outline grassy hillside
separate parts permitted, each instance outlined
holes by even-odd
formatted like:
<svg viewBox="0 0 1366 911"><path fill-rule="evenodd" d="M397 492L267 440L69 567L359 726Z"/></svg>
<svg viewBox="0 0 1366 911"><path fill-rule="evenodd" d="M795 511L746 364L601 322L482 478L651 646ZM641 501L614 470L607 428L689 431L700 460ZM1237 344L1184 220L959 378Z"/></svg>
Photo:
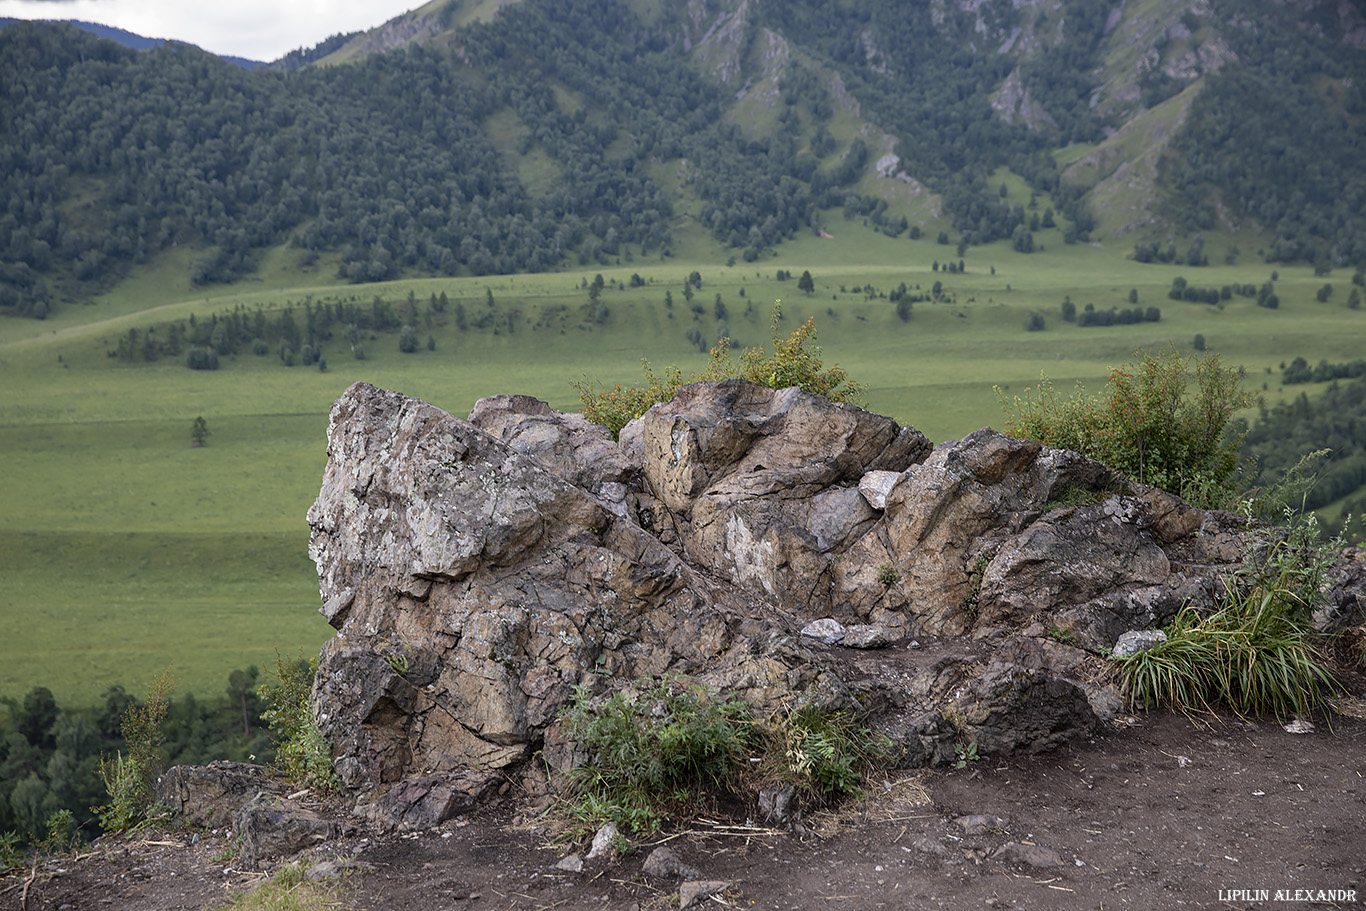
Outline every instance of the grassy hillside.
<svg viewBox="0 0 1366 911"><path fill-rule="evenodd" d="M868 404L943 441L1002 420L993 386L1019 394L1045 371L1061 388L1076 381L1095 387L1137 347L1189 349L1197 332L1230 363L1246 365L1252 386L1279 400L1279 363L1293 359L1344 361L1358 356L1366 339L1366 314L1343 307L1346 291L1321 304L1314 293L1326 281L1308 268L1280 267L1277 311L1237 296L1220 307L1166 299L1177 274L1200 286L1264 282L1270 270L1262 264L1192 268L1134 263L1112 248L1062 244L1055 231L1040 231L1041 252L1022 257L1001 244L968 250L961 275L931 268L957 258L952 246L885 236L831 211L829 239L805 234L759 262L725 265L729 252L680 230L695 258L642 261L551 274L403 280L372 285L302 284L309 276L281 269L252 284L196 289L156 280L175 260L155 263L93 305L58 311L49 321L0 320L0 460L7 478L0 491L0 617L11 632L0 667L0 695L20 696L33 685L49 685L63 703L91 701L114 682L138 691L154 673L171 666L183 692L218 693L233 667L273 665L275 653L315 652L331 631L320 618L304 517L323 470L327 408L348 384L362 380L419 396L462 417L481 396L513 391L538 396L565 410L576 406L571 382L583 376L608 384L638 379L640 360L700 368L704 357L686 338L689 327L713 336L718 293L736 345L765 343L772 300L782 298L787 327L814 316L827 363L838 362L870 387ZM419 351L402 355L394 332L365 338L366 360L355 360L339 334L322 345L328 369L283 366L275 352L224 358L218 371L189 371L182 360L124 364L107 354L126 330L260 306L272 313L303 300L405 301L410 291L421 304ZM1161 322L1084 329L1060 320L1060 302L1126 307L1133 288L1141 305L1161 308ZM884 296L901 284L926 292L942 281L944 300L917 303L907 323ZM490 290L498 319L485 329L458 329L451 313L460 304L472 318L486 307ZM601 324L590 319L585 284L601 271L608 315ZM683 280L694 269L702 275L696 317L683 300ZM212 434L202 449L191 446L190 424L202 414ZM426 312L430 296L444 292L452 304L444 315ZM1023 321L1034 310L1045 314L1046 330L1026 333ZM795 277L810 269L816 286L809 298L797 290ZM1348 288L1348 275L1327 278Z"/></svg>

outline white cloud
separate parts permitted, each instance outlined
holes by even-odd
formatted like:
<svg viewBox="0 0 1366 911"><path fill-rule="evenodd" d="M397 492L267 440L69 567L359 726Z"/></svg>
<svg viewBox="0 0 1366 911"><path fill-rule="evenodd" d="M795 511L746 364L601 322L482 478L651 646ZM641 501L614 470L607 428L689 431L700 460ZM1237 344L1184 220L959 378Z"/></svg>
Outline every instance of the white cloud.
<svg viewBox="0 0 1366 911"><path fill-rule="evenodd" d="M76 19L117 27L148 37L173 39L194 44L215 53L271 61L298 47L311 47L331 35L371 28L422 4L420 0L306 0L297 3L274 0L147 0L0 0L0 17Z"/></svg>

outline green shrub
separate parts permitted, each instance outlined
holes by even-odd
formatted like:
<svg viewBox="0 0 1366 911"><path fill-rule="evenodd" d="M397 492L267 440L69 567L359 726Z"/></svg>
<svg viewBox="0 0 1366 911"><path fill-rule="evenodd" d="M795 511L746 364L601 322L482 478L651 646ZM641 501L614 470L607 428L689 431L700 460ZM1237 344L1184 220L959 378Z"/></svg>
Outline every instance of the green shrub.
<svg viewBox="0 0 1366 911"><path fill-rule="evenodd" d="M895 749L887 738L876 735L856 717L847 712L827 712L810 705L804 705L772 718L765 726L766 755L761 758L760 773L796 787L798 794L808 799L827 799L845 796L862 796L861 784L865 776L875 769L888 767L896 760Z"/></svg>
<svg viewBox="0 0 1366 911"><path fill-rule="evenodd" d="M1071 399L1060 399L1045 375L1033 395L1006 401L998 388L997 393L1008 413L1007 433L1078 452L1147 484L1175 493L1195 505L1208 508L1228 506L1236 492L1233 482L1242 435L1232 427L1235 412L1256 403L1256 396L1243 390L1244 370L1223 367L1215 353L1202 358L1184 357L1174 350L1163 357L1137 352L1137 361L1112 369L1106 391L1093 397L1080 388Z"/></svg>
<svg viewBox="0 0 1366 911"><path fill-rule="evenodd" d="M634 689L622 690L596 705L586 686L581 686L563 716L567 736L592 757L570 774L575 801L570 810L578 835L590 834L609 820L636 833L656 831L666 816L698 803L711 794L733 792L746 765L746 750L756 739L748 705L740 700L719 700L708 688L671 677L657 683L639 682Z"/></svg>
<svg viewBox="0 0 1366 911"><path fill-rule="evenodd" d="M1253 491L1239 501L1238 510L1248 521L1253 544L1247 548L1238 575L1243 587L1284 588L1290 595L1284 602L1291 619L1301 624L1309 624L1330 582L1329 574L1346 544L1341 534L1324 542L1318 516L1306 506L1308 493L1318 481L1320 469L1331 450L1321 449L1304 455L1274 485ZM1255 526L1255 520L1279 523L1267 526Z"/></svg>
<svg viewBox="0 0 1366 911"><path fill-rule="evenodd" d="M316 659L310 661L301 657L288 663L277 653L276 683L265 688L263 700L268 708L261 713L277 743L275 769L301 787L308 787L326 794L340 791L340 782L333 768L331 745L318 727L312 713L311 692L317 666Z"/></svg>
<svg viewBox="0 0 1366 911"><path fill-rule="evenodd" d="M74 813L67 809L62 809L51 814L46 820L47 832L39 847L43 853L51 855L62 855L71 853L80 845L80 838Z"/></svg>
<svg viewBox="0 0 1366 911"><path fill-rule="evenodd" d="M154 785L164 762L161 750L164 739L161 727L169 707L169 694L173 687L168 673L164 673L151 683L145 704L130 703L122 717L121 733L127 750L126 756L121 752L112 757L104 756L100 759L99 774L110 800L108 804L95 808L102 828L107 832L127 832L146 822L153 807Z"/></svg>
<svg viewBox="0 0 1366 911"><path fill-rule="evenodd" d="M19 832L8 831L0 834L0 875L21 868L25 861L24 853L21 849Z"/></svg>
<svg viewBox="0 0 1366 911"><path fill-rule="evenodd" d="M739 355L738 363L731 355L728 339L723 338L711 350L708 364L701 373L694 373L685 381L680 369L671 366L661 375L654 374L647 361L642 361L647 380L641 385L625 387L619 384L608 390L594 390L586 377L575 384L585 416L588 420L608 428L615 439L629 421L644 414L652 405L669 400L685 382L716 381L739 378L776 389L796 386L808 392L822 395L834 401L860 403L866 387L849 381L847 372L838 366L824 369L819 347L809 344L817 337L813 320L809 319L785 337L780 336L781 302L775 301L772 318L773 348L771 353L762 346L748 348Z"/></svg>

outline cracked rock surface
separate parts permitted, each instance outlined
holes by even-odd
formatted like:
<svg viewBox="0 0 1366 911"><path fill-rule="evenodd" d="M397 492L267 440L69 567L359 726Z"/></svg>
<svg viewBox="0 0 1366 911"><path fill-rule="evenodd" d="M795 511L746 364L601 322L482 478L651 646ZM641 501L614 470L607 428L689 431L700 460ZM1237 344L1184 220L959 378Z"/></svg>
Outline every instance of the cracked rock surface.
<svg viewBox="0 0 1366 911"><path fill-rule="evenodd" d="M1129 630L1159 627L1185 602L1213 606L1251 531L1234 515L1200 511L1161 491L1134 484L1089 459L984 429L934 448L920 432L882 416L803 392L731 381L689 385L623 429L618 445L603 429L523 395L484 399L464 421L416 399L358 382L331 409L326 475L308 516L324 614L338 633L324 646L314 691L315 716L337 749L337 770L362 815L390 828L430 827L516 783L529 787L574 758L555 721L580 683L599 693L634 678L676 673L750 700L760 713L801 701L862 712L904 749L909 766L952 761L956 744L976 742L983 754L1046 749L1093 728L1119 706L1097 656ZM814 620L834 621L855 634L828 643L800 634ZM1361 598L1343 596L1335 623L1360 622Z"/></svg>

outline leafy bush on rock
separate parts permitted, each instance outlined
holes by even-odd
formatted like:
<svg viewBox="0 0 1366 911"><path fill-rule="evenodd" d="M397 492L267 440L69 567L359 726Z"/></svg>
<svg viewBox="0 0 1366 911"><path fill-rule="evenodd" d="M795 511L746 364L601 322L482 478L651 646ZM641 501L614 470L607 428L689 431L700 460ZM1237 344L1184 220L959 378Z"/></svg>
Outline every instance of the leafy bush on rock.
<svg viewBox="0 0 1366 911"><path fill-rule="evenodd" d="M1111 370L1107 388L1099 395L1089 395L1081 388L1069 399L1060 398L1045 375L1034 394L1007 400L996 390L1008 414L1007 433L1080 453L1128 475L1141 483L1165 489L1202 508L1227 507L1237 492L1235 485L1238 452L1243 434L1235 429L1233 419L1237 412L1256 403L1256 395L1243 390L1244 369L1223 367L1216 353L1201 358L1184 357L1174 350L1161 357L1138 351L1135 360Z"/></svg>
<svg viewBox="0 0 1366 911"><path fill-rule="evenodd" d="M701 373L693 373L686 382L715 381L740 378L775 389L794 386L839 402L861 403L866 386L849 381L847 372L837 365L824 370L819 347L810 344L817 336L812 318L784 337L780 336L781 302L776 301L772 314L773 348L771 353L762 346L750 347L741 353L737 362L731 355L728 339L723 338L711 349L708 364ZM626 424L645 413L652 405L669 400L685 382L681 370L672 366L657 376L646 360L643 365L647 381L637 386L615 385L612 389L595 390L586 377L575 384L585 418L607 428L615 439Z"/></svg>

